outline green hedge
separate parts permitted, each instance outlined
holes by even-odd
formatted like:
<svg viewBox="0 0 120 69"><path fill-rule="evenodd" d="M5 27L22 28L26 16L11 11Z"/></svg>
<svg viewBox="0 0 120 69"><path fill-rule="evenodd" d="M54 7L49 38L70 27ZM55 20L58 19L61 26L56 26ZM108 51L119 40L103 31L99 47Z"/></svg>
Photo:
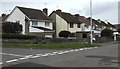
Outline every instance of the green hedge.
<svg viewBox="0 0 120 69"><path fill-rule="evenodd" d="M37 37L33 35L28 35L16 34L12 34L4 33L3 35L2 33L2 38L5 39L35 39Z"/></svg>

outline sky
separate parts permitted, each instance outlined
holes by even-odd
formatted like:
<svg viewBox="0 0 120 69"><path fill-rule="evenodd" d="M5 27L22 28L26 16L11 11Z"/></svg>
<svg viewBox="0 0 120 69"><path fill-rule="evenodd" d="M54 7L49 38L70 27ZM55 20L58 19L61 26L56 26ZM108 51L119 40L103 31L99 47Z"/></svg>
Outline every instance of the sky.
<svg viewBox="0 0 120 69"><path fill-rule="evenodd" d="M0 14L4 13L9 14L15 7L16 6L26 7L31 8L38 9L42 10L44 8L48 8L48 12L49 14L58 9L60 9L64 12L66 12L70 13L74 15L75 14L80 14L81 16L90 17L90 0L32 0L34 1L26 0L1 0L0 4L0 8L1 8ZM106 20L111 23L114 24L118 24L118 4L119 0L91 0L92 2L92 17L97 20L98 19L100 19L104 21Z"/></svg>

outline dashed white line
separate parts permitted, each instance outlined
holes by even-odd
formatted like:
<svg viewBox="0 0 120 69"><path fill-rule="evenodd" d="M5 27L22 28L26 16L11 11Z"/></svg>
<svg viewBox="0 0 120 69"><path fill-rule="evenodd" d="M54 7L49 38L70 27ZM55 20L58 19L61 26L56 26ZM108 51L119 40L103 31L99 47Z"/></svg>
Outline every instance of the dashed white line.
<svg viewBox="0 0 120 69"><path fill-rule="evenodd" d="M18 58L21 60L29 59L25 57L23 58Z"/></svg>
<svg viewBox="0 0 120 69"><path fill-rule="evenodd" d="M18 59L14 59L14 60L5 61L8 63L14 62L19 60Z"/></svg>
<svg viewBox="0 0 120 69"><path fill-rule="evenodd" d="M30 55L25 56L12 54L2 53L0 53L1 54L7 55L16 56L23 57L21 58L15 59L7 61L5 62L8 63L15 62L16 61L23 60L31 58L37 58L43 56L44 57L52 55L57 55L58 54L59 55L69 53L69 52L80 51L87 49L99 48L97 47L91 47L89 48L83 48L70 50L57 52L48 53L44 54L40 54ZM0 62L0 66L1 65L4 63Z"/></svg>
<svg viewBox="0 0 120 69"><path fill-rule="evenodd" d="M70 52L73 52L75 50L70 50Z"/></svg>
<svg viewBox="0 0 120 69"><path fill-rule="evenodd" d="M79 51L79 49L75 49L74 51Z"/></svg>
<svg viewBox="0 0 120 69"><path fill-rule="evenodd" d="M7 55L19 57L25 57L23 55L19 55L13 54L4 53L0 53L0 54L5 55Z"/></svg>
<svg viewBox="0 0 120 69"><path fill-rule="evenodd" d="M53 52L55 54L59 52Z"/></svg>
<svg viewBox="0 0 120 69"><path fill-rule="evenodd" d="M43 54L45 55L41 55L45 57L46 56L48 56L48 54Z"/></svg>
<svg viewBox="0 0 120 69"><path fill-rule="evenodd" d="M80 49L78 50L85 50L82 48Z"/></svg>
<svg viewBox="0 0 120 69"><path fill-rule="evenodd" d="M41 56L31 56L33 57L29 57L32 58L37 58Z"/></svg>

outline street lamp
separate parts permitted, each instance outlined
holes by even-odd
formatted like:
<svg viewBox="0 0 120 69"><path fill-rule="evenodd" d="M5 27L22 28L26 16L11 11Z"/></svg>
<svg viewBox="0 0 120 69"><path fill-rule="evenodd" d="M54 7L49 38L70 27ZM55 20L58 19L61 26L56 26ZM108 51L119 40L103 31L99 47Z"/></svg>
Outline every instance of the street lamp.
<svg viewBox="0 0 120 69"><path fill-rule="evenodd" d="M90 43L93 44L92 37L93 39L92 28L92 0L90 0L90 24L91 26L90 33L91 31L90 36Z"/></svg>

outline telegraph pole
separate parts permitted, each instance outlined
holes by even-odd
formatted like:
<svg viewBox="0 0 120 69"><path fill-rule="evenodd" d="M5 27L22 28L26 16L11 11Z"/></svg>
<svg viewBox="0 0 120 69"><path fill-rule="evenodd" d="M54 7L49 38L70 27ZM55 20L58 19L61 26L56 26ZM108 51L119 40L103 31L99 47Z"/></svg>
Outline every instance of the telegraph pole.
<svg viewBox="0 0 120 69"><path fill-rule="evenodd" d="M91 28L90 33L91 31L90 36L90 43L93 44L92 37L93 39L92 27L92 0L90 0L90 22Z"/></svg>

